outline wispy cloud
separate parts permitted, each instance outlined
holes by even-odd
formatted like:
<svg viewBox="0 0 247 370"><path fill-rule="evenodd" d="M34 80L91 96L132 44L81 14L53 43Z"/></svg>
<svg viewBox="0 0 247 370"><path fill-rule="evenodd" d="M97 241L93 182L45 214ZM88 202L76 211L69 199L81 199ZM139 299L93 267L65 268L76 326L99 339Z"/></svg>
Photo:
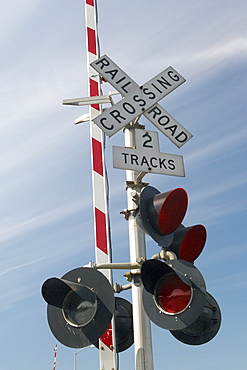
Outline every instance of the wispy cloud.
<svg viewBox="0 0 247 370"><path fill-rule="evenodd" d="M0 272L0 276L8 273L13 272L20 269L25 268L28 266L30 267L30 266L34 264L39 263L46 259L48 257L42 256L44 257L37 258L33 260L29 261L26 262L18 265L7 268L5 270L1 271Z"/></svg>
<svg viewBox="0 0 247 370"><path fill-rule="evenodd" d="M214 65L216 69L220 69L220 62L225 63L226 59L234 59L235 60L243 57L247 57L247 37L238 37L231 40L225 40L225 42L217 42L211 45L205 47L203 43L201 49L194 50L190 50L190 53L179 54L175 57L178 61L184 60L187 67L189 74L189 70L193 71L193 75L195 76L195 72L199 72L200 70L209 69Z"/></svg>
<svg viewBox="0 0 247 370"><path fill-rule="evenodd" d="M231 291L235 291L241 289L246 289L247 287L247 272L245 271L241 271L241 272L228 275L225 274L222 278L218 279L214 279L213 284L214 284L214 288L215 292L217 290L222 292L226 292L230 293Z"/></svg>
<svg viewBox="0 0 247 370"><path fill-rule="evenodd" d="M201 149L198 148L196 152L191 152L190 154L186 155L186 162L191 164L197 162L201 162L202 158L207 158L207 160L212 157L214 157L218 154L220 154L222 158L223 153L228 152L232 147L239 146L242 144L246 143L247 135L247 130L244 126L243 128L234 133L232 133L229 135L223 137Z"/></svg>
<svg viewBox="0 0 247 370"><path fill-rule="evenodd" d="M17 220L9 219L8 222L6 220L0 224L0 242L5 244L8 240L12 240L18 237L20 234L29 233L39 228L44 227L47 225L51 226L53 223L57 223L62 219L70 217L77 212L87 208L91 203L91 199L88 197L82 200L80 199L52 210L36 216L29 216L22 220Z"/></svg>
<svg viewBox="0 0 247 370"><path fill-rule="evenodd" d="M205 188L201 187L199 192L195 192L193 194L192 202L196 202L206 200L226 192L228 192L235 189L236 193L238 191L237 188L243 186L247 184L247 173L243 171L243 173L238 174L231 178L228 178L227 181L223 178L219 181L217 182L214 181L214 185L210 188Z"/></svg>

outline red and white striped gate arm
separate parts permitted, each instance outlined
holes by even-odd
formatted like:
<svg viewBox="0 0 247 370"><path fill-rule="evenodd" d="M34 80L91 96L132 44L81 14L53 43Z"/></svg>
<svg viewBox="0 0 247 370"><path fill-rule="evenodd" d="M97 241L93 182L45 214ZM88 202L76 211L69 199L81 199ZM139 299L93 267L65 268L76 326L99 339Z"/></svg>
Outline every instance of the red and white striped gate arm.
<svg viewBox="0 0 247 370"><path fill-rule="evenodd" d="M92 176L93 190L94 212L95 253L96 263L111 263L111 249L109 229L108 202L107 186L105 165L104 148L104 134L101 129L92 122L95 117L101 113L101 106L98 104L92 104L89 109L90 117L91 158L92 162ZM96 71L89 64L99 58L99 46L97 32L97 0L85 0L86 25L87 45L87 59L88 77L89 97L101 95L100 81L100 77ZM116 343L114 327L114 322L113 320L99 342L100 362L100 369L111 370L116 369ZM111 270L102 270L102 272L112 284L112 274Z"/></svg>
<svg viewBox="0 0 247 370"><path fill-rule="evenodd" d="M53 369L51 370L56 370L56 367L57 353L58 346L57 343L54 349L54 358Z"/></svg>

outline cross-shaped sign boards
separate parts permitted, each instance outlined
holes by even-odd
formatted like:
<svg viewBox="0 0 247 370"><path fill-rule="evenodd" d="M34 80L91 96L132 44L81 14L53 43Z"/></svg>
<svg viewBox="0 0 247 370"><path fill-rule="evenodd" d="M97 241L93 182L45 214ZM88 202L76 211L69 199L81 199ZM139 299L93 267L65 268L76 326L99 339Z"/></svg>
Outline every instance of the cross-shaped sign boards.
<svg viewBox="0 0 247 370"><path fill-rule="evenodd" d="M142 130L143 129L136 129L135 131L136 149L134 148L121 147L113 146L113 167L128 170L161 174L184 177L185 175L184 170L183 157L179 155L160 153L158 138L158 132Z"/></svg>
<svg viewBox="0 0 247 370"><path fill-rule="evenodd" d="M185 80L180 74L171 67L167 68L152 79L140 87L120 68L107 56L105 55L92 63L91 66L106 80L125 97L119 102L99 115L94 119L94 123L96 124L110 137L137 117L142 114L148 119L179 148L189 140L193 136L181 125L165 110L157 102L183 83Z"/></svg>

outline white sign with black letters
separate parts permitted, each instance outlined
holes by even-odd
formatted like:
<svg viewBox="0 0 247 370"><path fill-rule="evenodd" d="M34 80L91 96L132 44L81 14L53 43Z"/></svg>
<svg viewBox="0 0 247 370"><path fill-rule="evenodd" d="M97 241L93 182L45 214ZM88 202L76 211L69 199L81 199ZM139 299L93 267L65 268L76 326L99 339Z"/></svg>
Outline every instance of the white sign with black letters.
<svg viewBox="0 0 247 370"><path fill-rule="evenodd" d="M141 113L148 119L179 148L187 142L193 136L180 124L163 108L157 102L185 81L186 80L171 67L168 68L140 88L137 83L133 80L107 56L105 55L100 58L91 64L94 69L126 98L119 102L99 116L93 121L109 136L111 136L122 128Z"/></svg>
<svg viewBox="0 0 247 370"><path fill-rule="evenodd" d="M137 88L134 92L130 93L124 98L113 106L94 118L94 123L98 125L108 136L111 136L117 132L131 121L143 113L158 101L163 98L177 87L183 83L186 80L176 72L172 67L169 67L142 86Z"/></svg>
<svg viewBox="0 0 247 370"><path fill-rule="evenodd" d="M158 133L153 131L149 131L138 129L135 130L136 140L136 149L133 148L113 146L113 167L128 170L145 172L168 175L184 177L185 175L183 160L183 156L163 153L160 153L158 138Z"/></svg>

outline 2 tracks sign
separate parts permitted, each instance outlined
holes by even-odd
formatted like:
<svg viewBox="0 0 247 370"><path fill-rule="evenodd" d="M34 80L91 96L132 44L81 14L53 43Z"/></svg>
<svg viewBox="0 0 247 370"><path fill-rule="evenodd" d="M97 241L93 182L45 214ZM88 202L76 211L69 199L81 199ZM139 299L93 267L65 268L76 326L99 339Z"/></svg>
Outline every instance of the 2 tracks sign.
<svg viewBox="0 0 247 370"><path fill-rule="evenodd" d="M163 153L159 150L158 133L153 131L145 131L147 130L135 129L136 148L133 148L113 146L113 167L128 170L168 175L185 177L183 160L183 156Z"/></svg>

